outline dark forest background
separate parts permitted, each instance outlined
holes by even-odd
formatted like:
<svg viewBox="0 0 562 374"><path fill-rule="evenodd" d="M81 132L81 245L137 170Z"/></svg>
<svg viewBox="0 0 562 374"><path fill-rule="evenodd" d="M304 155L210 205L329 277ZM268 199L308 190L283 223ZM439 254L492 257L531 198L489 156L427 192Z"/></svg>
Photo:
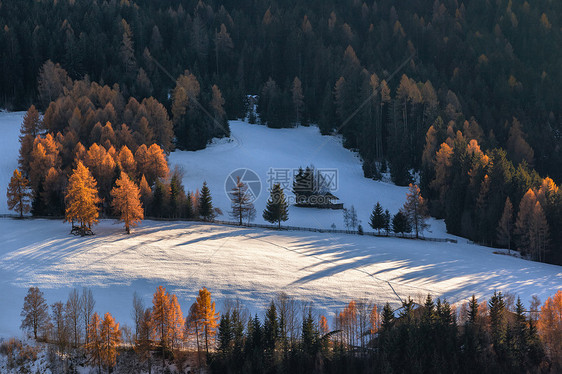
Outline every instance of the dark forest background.
<svg viewBox="0 0 562 374"><path fill-rule="evenodd" d="M259 121L271 127L287 127L315 122L323 133L341 132L346 147L357 150L363 159L365 176L377 179L388 168L396 185L407 185L412 179L411 170L421 173L420 185L434 216L445 218L448 231L486 244L516 246L524 253L539 253L538 259L561 263L562 194L556 185L562 181L562 114L558 89L562 84L561 2L543 0L530 2L517 0L425 1L248 1L92 1L80 0L38 1L25 0L0 2L0 106L10 109L26 109L33 103L43 111L61 109L59 97L80 97L79 93L69 95L74 81L98 82L100 86L109 85L126 102L155 98L168 112L175 133L158 144L165 150L203 148L212 136L228 135L228 127L218 131L199 110L190 111L188 97L192 92L215 117L242 118L248 115L247 95L257 93ZM506 241L496 233L506 209L507 198L514 207L506 219L515 221L523 210L522 226L544 216L549 228L547 238L532 250L526 242L533 236L520 227ZM64 131L66 117L62 114L60 131ZM64 70L45 63L50 60ZM127 118L118 112L114 118ZM540 210L532 210L538 201Z"/></svg>

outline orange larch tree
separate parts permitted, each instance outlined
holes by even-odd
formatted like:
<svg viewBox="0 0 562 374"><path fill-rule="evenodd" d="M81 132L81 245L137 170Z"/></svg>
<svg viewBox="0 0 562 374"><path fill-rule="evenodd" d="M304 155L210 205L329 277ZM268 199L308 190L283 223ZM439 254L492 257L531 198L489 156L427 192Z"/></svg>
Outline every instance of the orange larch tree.
<svg viewBox="0 0 562 374"><path fill-rule="evenodd" d="M164 287L160 285L153 296L152 321L154 338L158 340L162 348L170 348L170 333L171 327L170 314L170 296Z"/></svg>
<svg viewBox="0 0 562 374"><path fill-rule="evenodd" d="M558 290L554 296L547 299L541 309L537 327L540 335L547 347L550 358L562 359L562 345L559 343L562 342L562 290Z"/></svg>
<svg viewBox="0 0 562 374"><path fill-rule="evenodd" d="M121 342L121 333L119 329L119 323L116 323L110 313L106 313L103 320L100 325L101 359L102 364L108 369L108 373L116 365L117 348Z"/></svg>
<svg viewBox="0 0 562 374"><path fill-rule="evenodd" d="M31 191L29 187L29 181L27 178L23 177L19 170L15 169L12 177L11 177L9 185L7 191L7 201L9 210L14 210L20 214L20 217L23 217L23 214L29 212L31 208L31 199L32 195Z"/></svg>
<svg viewBox="0 0 562 374"><path fill-rule="evenodd" d="M197 307L196 312L196 316L203 331L203 335L205 342L205 347L208 355L209 350L209 341L211 344L216 333L216 329L218 326L219 313L215 313L215 302L211 302L211 294L205 287L199 291L199 294L196 299L196 303Z"/></svg>
<svg viewBox="0 0 562 374"><path fill-rule="evenodd" d="M173 349L183 340L183 336L184 320L181 308L177 298L175 294L172 294L170 300L170 311L171 333L171 348Z"/></svg>
<svg viewBox="0 0 562 374"><path fill-rule="evenodd" d="M144 218L144 214L141 202L140 201L140 192L138 187L132 182L127 174L122 171L120 177L116 182L116 186L111 190L112 204L115 214L119 215L119 219L125 223L125 227L127 234L130 234L130 227L134 227Z"/></svg>
<svg viewBox="0 0 562 374"><path fill-rule="evenodd" d="M79 161L77 166L70 178L65 199L66 204L65 221L70 222L78 221L80 225L77 230L80 234L84 235L91 232L91 227L93 223L97 223L99 214L98 207L100 200L98 196L97 183L90 173L88 169ZM76 229L73 226L73 231Z"/></svg>
<svg viewBox="0 0 562 374"><path fill-rule="evenodd" d="M98 371L101 371L101 363L102 365L101 356L102 356L101 352L102 348L101 335L100 326L101 328L101 321L98 313L94 313L91 318L90 322L88 326L88 332L87 343L85 347L87 353L90 358L90 360L94 365L98 367Z"/></svg>

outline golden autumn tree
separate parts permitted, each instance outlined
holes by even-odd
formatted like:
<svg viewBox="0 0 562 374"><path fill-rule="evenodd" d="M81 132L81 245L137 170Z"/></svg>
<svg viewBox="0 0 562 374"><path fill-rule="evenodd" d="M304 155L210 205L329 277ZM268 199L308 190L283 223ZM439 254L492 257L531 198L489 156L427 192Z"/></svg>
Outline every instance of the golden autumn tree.
<svg viewBox="0 0 562 374"><path fill-rule="evenodd" d="M144 214L141 202L140 201L140 193L139 189L126 173L122 171L120 177L116 182L116 186L111 190L112 204L115 214L119 215L119 219L125 223L125 229L128 235L130 233L130 227L134 227L144 218Z"/></svg>
<svg viewBox="0 0 562 374"><path fill-rule="evenodd" d="M322 336L327 334L329 331L329 327L327 319L324 315L322 315L319 320L319 326L318 330Z"/></svg>
<svg viewBox="0 0 562 374"><path fill-rule="evenodd" d="M98 195L97 184L96 180L91 175L89 170L79 161L77 167L73 171L68 184L67 192L65 196L66 207L65 216L65 221L74 223L75 221L79 222L78 232L83 235L90 232L92 224L97 223L99 214L98 206L100 199Z"/></svg>
<svg viewBox="0 0 562 374"><path fill-rule="evenodd" d="M173 350L175 346L179 345L183 338L184 319L180 305L177 298L175 294L172 294L170 300L170 321L171 343L171 347Z"/></svg>
<svg viewBox="0 0 562 374"><path fill-rule="evenodd" d="M161 147L156 144L152 144L147 150L146 159L145 170L142 171L151 186L157 178L165 178L168 176L169 170L167 162L165 156L165 154Z"/></svg>
<svg viewBox="0 0 562 374"><path fill-rule="evenodd" d="M170 348L171 315L170 304L170 296L163 286L159 286L153 296L152 320L153 330L155 340L158 340L162 348Z"/></svg>
<svg viewBox="0 0 562 374"><path fill-rule="evenodd" d="M213 339L216 334L216 329L218 326L219 313L215 313L215 302L212 302L211 297L211 292L204 288L200 290L196 300L196 314L195 316L202 329L203 337L207 354L209 351L209 343L212 343Z"/></svg>
<svg viewBox="0 0 562 374"><path fill-rule="evenodd" d="M128 176L134 177L136 172L136 162L134 158L133 154L125 144L121 149L118 155L118 163L123 171L130 175Z"/></svg>
<svg viewBox="0 0 562 374"><path fill-rule="evenodd" d="M562 341L562 290L558 290L554 296L547 299L541 309L537 327L540 335L546 346L552 359L562 360L562 345L560 344Z"/></svg>
<svg viewBox="0 0 562 374"><path fill-rule="evenodd" d="M7 202L9 210L14 210L20 214L20 218L24 216L22 215L29 212L31 208L31 204L30 202L32 195L29 186L29 180L22 176L21 172L17 169L15 169L12 177L11 177L9 185L7 191Z"/></svg>
<svg viewBox="0 0 562 374"><path fill-rule="evenodd" d="M121 342L121 333L119 329L119 323L116 323L110 313L106 313L100 327L100 337L101 347L100 356L102 365L108 369L108 373L116 365L117 348Z"/></svg>
<svg viewBox="0 0 562 374"><path fill-rule="evenodd" d="M85 346L86 352L94 366L98 366L98 371L101 371L101 366L102 362L101 359L102 353L101 355L102 348L101 333L100 329L101 325L101 321L98 313L94 313L91 318L90 322L88 326L88 333L87 342Z"/></svg>

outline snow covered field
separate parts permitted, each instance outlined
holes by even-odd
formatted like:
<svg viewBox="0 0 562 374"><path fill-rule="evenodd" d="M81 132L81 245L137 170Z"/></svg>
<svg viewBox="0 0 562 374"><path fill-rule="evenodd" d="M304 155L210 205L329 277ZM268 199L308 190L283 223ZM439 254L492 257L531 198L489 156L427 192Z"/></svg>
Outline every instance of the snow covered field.
<svg viewBox="0 0 562 374"><path fill-rule="evenodd" d="M372 208L378 201L393 214L401 208L405 200L407 188L364 178L360 160L356 153L342 147L340 138L332 136L322 136L317 127L300 127L293 129L272 129L259 125L253 125L239 121L230 121L231 139L222 139L200 151L192 152L173 152L170 156L171 169L175 166L183 168L185 189L193 191L201 188L203 181L207 181L212 193L214 205L222 209L225 214L217 219L229 220L230 201L225 191L225 181L230 173L237 169L246 168L254 171L262 181L261 194L254 204L257 211L255 223L268 223L263 220L261 213L264 209L269 195L271 169L273 175L312 165L327 172L336 171L337 188L331 192L348 208L354 206L365 230L369 230L368 223ZM333 223L338 229L344 229L342 210L312 209L290 206L288 225L321 228L330 228ZM431 220L431 229L425 236L436 237L453 237L446 234L445 226L442 221ZM284 192L291 197L292 175ZM284 178L274 178L278 182L284 182Z"/></svg>
<svg viewBox="0 0 562 374"><path fill-rule="evenodd" d="M458 244L426 242L400 239L278 231L232 227L198 223L146 221L129 236L125 235L122 226L108 220L95 227L96 237L80 238L69 235L70 227L60 221L0 219L0 336L20 335L20 311L27 288L33 285L41 288L50 304L65 299L72 288L91 287L97 302L96 309L99 313L111 312L119 322L131 325L130 314L133 292L137 291L149 306L156 286L161 284L179 296L184 313L188 310L199 288L207 286L220 307L229 300L238 298L253 312L260 312L276 293L283 291L303 301L311 301L317 311L330 314L352 299L366 298L379 304L389 301L396 307L404 297L431 294L446 297L453 302L460 302L474 293L479 297L487 297L495 290L519 294L526 303L534 293L543 300L562 287L562 267L537 263L496 254L491 249L469 244L462 238ZM365 229L372 206L379 201L394 214L403 205L407 188L363 178L360 161L354 153L343 148L338 138L320 135L315 127L276 130L235 121L231 122L232 140L222 139L199 152L173 152L169 163L183 168L185 189L195 191L205 179L211 188L214 204L226 213L218 219L229 219L227 213L230 205L224 186L227 176L235 169L248 168L256 172L262 181L261 195L255 203L257 211L256 222L263 222L261 214L268 196L268 170L288 170L312 164L317 168L337 170L338 190L333 192L348 207L354 204ZM4 190L17 163L19 129L23 113L0 113L0 185L3 191L0 213L7 213ZM333 224L343 229L342 211L309 209L290 207L288 225L328 228ZM430 237L449 237L442 221L431 220Z"/></svg>
<svg viewBox="0 0 562 374"><path fill-rule="evenodd" d="M430 243L413 240L265 230L183 222L160 222L146 221L128 237L121 226L105 220L96 229L97 236L84 238L69 235L69 225L57 221L0 219L0 305L0 336L19 335L19 315L27 288L34 285L43 290L49 303L66 299L71 287L91 287L97 303L96 310L102 313L111 312L119 322L131 325L130 315L133 292L137 291L148 305L157 286L161 284L178 295L184 313L194 301L198 289L205 286L210 290L219 307L229 299L239 298L251 312L260 312L276 293L283 291L301 300L311 302L317 312L332 313L352 299L366 298L379 304L389 301L396 307L402 298L427 295L444 296L452 302L462 301L474 293L479 297L488 296L496 289L520 295L527 302L534 293L543 300L562 287L562 268L491 253L492 249L466 244Z"/></svg>

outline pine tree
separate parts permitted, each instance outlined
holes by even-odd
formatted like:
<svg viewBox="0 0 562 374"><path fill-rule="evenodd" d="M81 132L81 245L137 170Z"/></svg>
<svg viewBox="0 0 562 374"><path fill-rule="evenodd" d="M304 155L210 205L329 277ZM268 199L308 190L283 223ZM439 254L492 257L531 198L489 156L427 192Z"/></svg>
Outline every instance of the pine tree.
<svg viewBox="0 0 562 374"><path fill-rule="evenodd" d="M281 228L281 222L288 221L288 205L283 190L279 184L275 184L271 190L269 199L268 199L266 207L263 213L263 218L267 221L271 223L278 223L278 227Z"/></svg>
<svg viewBox="0 0 562 374"><path fill-rule="evenodd" d="M112 204L115 214L119 215L119 219L125 223L125 229L127 234L130 234L130 227L134 227L144 218L144 214L141 202L140 201L140 193L139 189L129 178L128 174L121 172L121 176L116 182L116 186L111 190Z"/></svg>
<svg viewBox="0 0 562 374"><path fill-rule="evenodd" d="M200 193L198 204L199 216L205 221L211 221L215 218L215 213L213 207L211 194L206 182L204 182Z"/></svg>
<svg viewBox="0 0 562 374"><path fill-rule="evenodd" d="M236 185L230 192L229 196L231 200L231 209L230 215L234 218L239 220L239 225L242 225L243 220L254 207L249 194L247 185L240 180L240 177L237 177Z"/></svg>
<svg viewBox="0 0 562 374"><path fill-rule="evenodd" d="M391 230L391 215L388 209L386 209L384 215L384 229L387 235Z"/></svg>
<svg viewBox="0 0 562 374"><path fill-rule="evenodd" d="M268 309L267 309L263 327L264 333L263 339L264 341L264 348L268 357L267 358L270 362L271 366L273 359L273 354L274 354L279 336L279 331L277 313L275 305L273 301L272 301Z"/></svg>
<svg viewBox="0 0 562 374"><path fill-rule="evenodd" d="M506 324L505 317L505 313L506 309L505 304L502 293L495 292L488 302L490 323L492 342L495 346L496 352L502 349L505 342Z"/></svg>
<svg viewBox="0 0 562 374"><path fill-rule="evenodd" d="M417 185L409 184L409 191L406 197L406 203L404 204L403 211L407 217L410 224L416 235L417 239L422 232L428 227L426 220L428 217L427 206L425 201L421 195L421 191Z"/></svg>
<svg viewBox="0 0 562 374"><path fill-rule="evenodd" d="M387 302L383 308L382 317L381 328L384 330L389 330L392 326L394 322L395 317L394 316L394 312L391 307L389 303Z"/></svg>
<svg viewBox="0 0 562 374"><path fill-rule="evenodd" d="M468 316L467 322L473 325L476 323L476 320L478 316L478 310L479 306L476 298L474 294L473 294L470 301L469 302L469 309L467 313L467 318Z"/></svg>
<svg viewBox="0 0 562 374"><path fill-rule="evenodd" d="M406 214L401 210L393 217L392 222L392 226L393 232L398 234L398 233L402 234L403 237L405 233L410 233L412 230L410 223Z"/></svg>
<svg viewBox="0 0 562 374"><path fill-rule="evenodd" d="M222 353L225 358L230 358L230 354L232 350L233 336L233 332L230 315L230 311L222 315L220 321L217 335L218 347L218 351Z"/></svg>
<svg viewBox="0 0 562 374"><path fill-rule="evenodd" d="M11 179L7 191L7 202L9 210L14 210L18 212L21 218L24 213L29 213L31 208L30 201L32 194L29 187L29 180L23 176L16 168Z"/></svg>
<svg viewBox="0 0 562 374"><path fill-rule="evenodd" d="M38 334L45 333L48 329L50 322L50 317L48 311L48 306L42 292L36 287L30 287L26 296L25 296L23 308L21 312L22 322L20 328L32 332L35 340L37 340Z"/></svg>
<svg viewBox="0 0 562 374"><path fill-rule="evenodd" d="M508 247L509 252L511 247L511 242L513 227L513 206L509 197L507 197L506 200L503 213L498 225L497 232L497 239L499 244L503 245Z"/></svg>
<svg viewBox="0 0 562 374"><path fill-rule="evenodd" d="M301 342L302 340L302 351L312 356L315 355L318 348L318 333L315 322L313 317L311 308L309 308L307 315L303 318L302 333Z"/></svg>
<svg viewBox="0 0 562 374"><path fill-rule="evenodd" d="M292 95L293 106L295 111L295 123L300 124L301 120L301 117L304 105L304 97L302 89L302 84L298 77L294 77L293 84L291 89Z"/></svg>
<svg viewBox="0 0 562 374"><path fill-rule="evenodd" d="M378 201L377 203L373 209L372 213L371 213L369 225L374 229L378 231L379 235L382 229L385 229L386 223L385 219L385 215L382 207Z"/></svg>
<svg viewBox="0 0 562 374"><path fill-rule="evenodd" d="M119 329L119 323L116 323L110 313L106 313L103 320L100 325L100 334L101 350L100 354L101 362L107 369L109 374L116 363L116 358L118 354L117 348L121 342L121 333Z"/></svg>
<svg viewBox="0 0 562 374"><path fill-rule="evenodd" d="M79 232L83 235L91 231L92 224L98 222L99 211L97 206L100 202L96 186L97 184L95 180L91 175L88 169L79 161L77 166L70 178L65 198L66 204L65 220L72 222L77 221L80 223Z"/></svg>

